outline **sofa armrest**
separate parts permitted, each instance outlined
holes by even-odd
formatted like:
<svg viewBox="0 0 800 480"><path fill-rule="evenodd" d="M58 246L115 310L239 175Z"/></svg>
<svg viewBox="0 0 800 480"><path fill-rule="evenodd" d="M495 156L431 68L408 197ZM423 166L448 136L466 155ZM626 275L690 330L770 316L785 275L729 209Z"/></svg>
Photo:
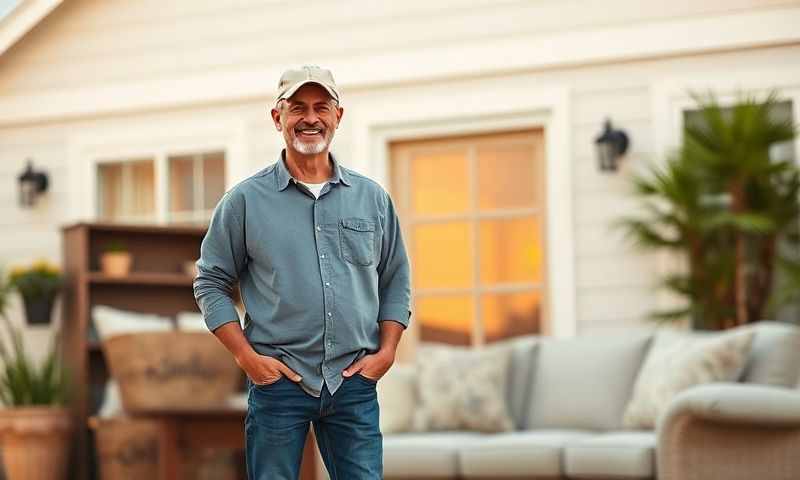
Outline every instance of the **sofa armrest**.
<svg viewBox="0 0 800 480"><path fill-rule="evenodd" d="M796 390L778 387L735 383L714 383L688 389L675 397L667 411L660 420L660 424L669 421L670 417L686 414L705 420L727 423L754 424L766 426L800 426L800 390Z"/></svg>
<svg viewBox="0 0 800 480"><path fill-rule="evenodd" d="M783 388L748 384L718 383L691 388L676 396L665 413L660 417L657 426L658 440L657 465L659 480L697 480L713 478L732 480L759 478L780 479L794 479L800 470L800 391Z"/></svg>

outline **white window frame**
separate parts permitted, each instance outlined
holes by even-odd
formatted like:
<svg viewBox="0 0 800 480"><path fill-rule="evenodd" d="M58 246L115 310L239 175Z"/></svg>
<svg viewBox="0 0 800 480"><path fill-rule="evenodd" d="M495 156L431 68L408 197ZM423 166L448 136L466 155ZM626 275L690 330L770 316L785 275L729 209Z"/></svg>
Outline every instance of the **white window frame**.
<svg viewBox="0 0 800 480"><path fill-rule="evenodd" d="M696 73L691 76L672 77L664 79L653 86L652 109L655 132L655 148L654 163L664 165L668 152L673 151L681 144L683 131L684 111L697 108L696 104L689 94L689 90L703 94L712 90L721 106L732 105L737 99L739 93L754 94L763 99L771 89L779 90L779 100L787 100L792 102L792 115L795 123L800 125L800 67L776 67L774 71L766 72L762 70L742 70L730 75L716 75L712 76ZM660 277L685 270L684 260L666 252L659 252L657 256L657 275ZM656 296L656 307L660 310L672 309L682 305L686 300L665 289L660 289ZM800 134L794 141L794 161L800 166ZM689 328L688 318L678 324L678 328Z"/></svg>
<svg viewBox="0 0 800 480"><path fill-rule="evenodd" d="M69 219L74 222L87 221L103 221L99 216L97 190L97 173L99 164L138 159L153 159L155 174L155 217L152 223L165 225L170 223L168 207L168 158L177 155L190 155L221 150L225 156L225 185L226 191L243 177L246 165L246 154L244 138L244 123L239 120L228 122L230 126L220 128L222 121L211 123L207 119L195 120L184 118L160 122L156 121L121 121L117 124L91 130L87 133L71 137L68 142L68 152L70 169L69 180L73 192L81 192L71 197Z"/></svg>
<svg viewBox="0 0 800 480"><path fill-rule="evenodd" d="M523 81L497 85L487 79L480 96L475 94L475 84L449 86L445 95L436 90L415 91L413 95L384 95L379 106L352 106L349 112L353 129L353 168L364 172L388 190L389 142L443 136L544 128L545 154L546 235L547 255L545 279L549 282L543 292L543 315L542 334L557 337L573 337L577 331L576 312L574 214L573 209L569 90L562 87L545 87L533 89ZM419 333L413 321L410 328L411 344L418 342Z"/></svg>

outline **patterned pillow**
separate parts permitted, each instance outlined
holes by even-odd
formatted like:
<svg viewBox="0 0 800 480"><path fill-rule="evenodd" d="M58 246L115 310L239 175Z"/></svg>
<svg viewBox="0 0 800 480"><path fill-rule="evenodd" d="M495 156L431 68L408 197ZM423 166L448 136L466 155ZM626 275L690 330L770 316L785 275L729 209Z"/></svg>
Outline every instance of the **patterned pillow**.
<svg viewBox="0 0 800 480"><path fill-rule="evenodd" d="M632 397L627 406L623 419L623 426L630 428L655 428L658 417L663 413L674 396L690 387L706 383L735 381L744 369L755 334L752 330L737 330L721 334L687 334L663 333L658 335L637 377Z"/></svg>
<svg viewBox="0 0 800 480"><path fill-rule="evenodd" d="M417 349L416 362L418 377L417 387L418 409L414 414L413 430L420 431L467 429L490 433L514 430L514 425L506 400L506 386L511 350L475 348L429 343L423 343Z"/></svg>

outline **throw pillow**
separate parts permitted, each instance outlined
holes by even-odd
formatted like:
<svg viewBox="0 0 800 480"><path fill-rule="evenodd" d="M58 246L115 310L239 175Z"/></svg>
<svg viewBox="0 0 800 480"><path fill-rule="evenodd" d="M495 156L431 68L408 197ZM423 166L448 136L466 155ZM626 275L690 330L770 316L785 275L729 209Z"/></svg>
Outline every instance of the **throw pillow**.
<svg viewBox="0 0 800 480"><path fill-rule="evenodd" d="M394 433L407 432L412 429L414 413L416 405L416 374L414 364L406 364L396 363L390 369L380 380L376 386L380 411L380 428L383 433Z"/></svg>
<svg viewBox="0 0 800 480"><path fill-rule="evenodd" d="M626 408L623 418L623 427L654 429L658 419L675 395L693 386L713 382L735 381L740 375L746 363L755 334L752 330L741 331L737 330L717 335L707 335L664 333L659 333L637 377L632 397Z"/></svg>
<svg viewBox="0 0 800 480"><path fill-rule="evenodd" d="M155 314L147 314L138 312L123 310L104 305L97 305L92 308L92 319L101 342L107 340L113 336L128 333L160 331L168 331L173 329L173 323L169 317Z"/></svg>
<svg viewBox="0 0 800 480"><path fill-rule="evenodd" d="M492 349L464 347L430 343L420 345L417 350L416 362L418 375L418 408L414 416L414 431L467 429L485 432L500 432L513 430L514 425L506 401L506 384L510 359L510 349Z"/></svg>

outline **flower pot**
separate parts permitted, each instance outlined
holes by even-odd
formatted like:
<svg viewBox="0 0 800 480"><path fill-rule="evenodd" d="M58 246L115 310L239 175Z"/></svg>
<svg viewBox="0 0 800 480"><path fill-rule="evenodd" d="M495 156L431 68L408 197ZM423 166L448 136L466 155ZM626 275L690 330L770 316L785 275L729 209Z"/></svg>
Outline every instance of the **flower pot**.
<svg viewBox="0 0 800 480"><path fill-rule="evenodd" d="M100 259L102 272L107 276L116 277L123 277L129 274L132 261L132 255L128 252L107 252L102 254Z"/></svg>
<svg viewBox="0 0 800 480"><path fill-rule="evenodd" d="M2 434L3 462L8 480L60 480L66 478L72 420L67 408L47 406L11 407L0 411L0 430Z"/></svg>
<svg viewBox="0 0 800 480"><path fill-rule="evenodd" d="M39 297L35 298L23 297L26 320L29 325L45 325L50 323L51 319L51 314L55 298L54 296L49 296L45 297Z"/></svg>

